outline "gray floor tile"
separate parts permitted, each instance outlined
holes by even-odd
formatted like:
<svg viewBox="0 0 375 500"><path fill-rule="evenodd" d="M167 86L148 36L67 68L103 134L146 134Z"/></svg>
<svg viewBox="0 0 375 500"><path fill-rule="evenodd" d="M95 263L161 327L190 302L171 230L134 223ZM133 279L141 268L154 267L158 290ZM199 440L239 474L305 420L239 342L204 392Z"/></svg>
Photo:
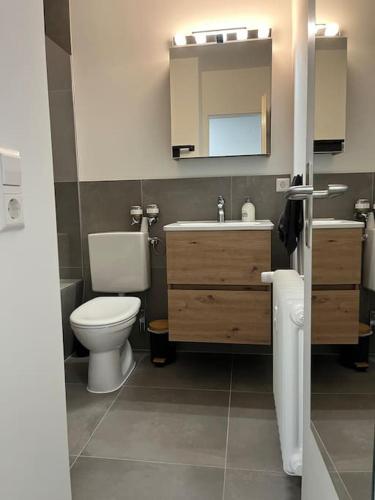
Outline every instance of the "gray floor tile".
<svg viewBox="0 0 375 500"><path fill-rule="evenodd" d="M74 356L67 359L65 363L65 379L66 383L76 383L87 384L88 369L88 365L89 357L74 357ZM146 353L142 352L133 352L134 358L137 364L145 357Z"/></svg>
<svg viewBox="0 0 375 500"><path fill-rule="evenodd" d="M66 384L67 411L69 450L70 454L74 455L79 453L85 444L98 423L118 393L114 393L101 395L92 394L87 391L85 385L81 384Z"/></svg>
<svg viewBox="0 0 375 500"><path fill-rule="evenodd" d="M341 478L345 485L348 491L351 496L352 500L371 500L372 482L372 472L356 472L354 473L342 473Z"/></svg>
<svg viewBox="0 0 375 500"><path fill-rule="evenodd" d="M347 488L342 479L341 474L336 471L329 471L330 476L334 487L339 499L342 500L354 500L349 493ZM367 499L365 500L370 500L370 497Z"/></svg>
<svg viewBox="0 0 375 500"><path fill-rule="evenodd" d="M119 460L80 458L72 470L72 492L73 500L194 500L221 500L223 484L223 470L216 468L208 468L188 466L181 466Z"/></svg>
<svg viewBox="0 0 375 500"><path fill-rule="evenodd" d="M192 353L179 353L176 362L164 367L155 367L150 361L149 356L146 356L139 365L132 376L128 381L128 385L149 386L168 388L188 388L218 390L229 390L230 384L231 360L231 355Z"/></svg>
<svg viewBox="0 0 375 500"><path fill-rule="evenodd" d="M375 394L313 394L311 399L312 415L313 421L318 420L330 421L345 420L347 421L352 420L356 421L363 420L371 420L375 421Z"/></svg>
<svg viewBox="0 0 375 500"><path fill-rule="evenodd" d="M221 391L201 391L126 387L94 435L83 454L91 456L133 459L200 465L224 466L228 402L228 393Z"/></svg>
<svg viewBox="0 0 375 500"><path fill-rule="evenodd" d="M224 500L270 500L274 499L281 500L299 500L301 497L301 483L300 478L287 476L239 470L227 469L226 474Z"/></svg>
<svg viewBox="0 0 375 500"><path fill-rule="evenodd" d="M65 383L74 383L87 384L88 364L88 357L70 357L65 363Z"/></svg>
<svg viewBox="0 0 375 500"><path fill-rule="evenodd" d="M340 420L338 416L337 418L324 419L314 420L315 426L335 466L339 472L348 471L371 471L373 464L374 419L362 420Z"/></svg>
<svg viewBox="0 0 375 500"><path fill-rule="evenodd" d="M375 395L366 394L334 395L321 395L314 394L312 398L312 417L316 430L335 466L340 471L363 471L372 469L373 445L375 413Z"/></svg>
<svg viewBox="0 0 375 500"><path fill-rule="evenodd" d="M312 393L319 393L375 393L375 363L371 362L367 372L359 372L345 367L339 364L337 355L319 355L312 358Z"/></svg>
<svg viewBox="0 0 375 500"><path fill-rule="evenodd" d="M232 395L229 428L229 433L227 463L228 467L233 468L241 468L258 471L280 472L282 468L280 446L273 397L271 394L259 394L234 392Z"/></svg>
<svg viewBox="0 0 375 500"><path fill-rule="evenodd" d="M273 392L272 367L272 356L264 355L235 355L233 362L232 391L265 392Z"/></svg>

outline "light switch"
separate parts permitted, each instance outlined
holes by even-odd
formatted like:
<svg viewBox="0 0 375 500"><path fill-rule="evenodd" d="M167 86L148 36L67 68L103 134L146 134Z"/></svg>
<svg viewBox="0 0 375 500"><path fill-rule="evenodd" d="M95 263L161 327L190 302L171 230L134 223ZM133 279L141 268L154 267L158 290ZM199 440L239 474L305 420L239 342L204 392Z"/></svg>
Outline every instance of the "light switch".
<svg viewBox="0 0 375 500"><path fill-rule="evenodd" d="M290 186L290 178L284 177L282 178L277 178L276 181L276 192L283 192L287 191Z"/></svg>
<svg viewBox="0 0 375 500"><path fill-rule="evenodd" d="M22 182L21 173L21 161L19 155L17 157L17 153L11 153L5 154L0 149L0 159L1 177L1 181L3 185L12 186L21 186Z"/></svg>

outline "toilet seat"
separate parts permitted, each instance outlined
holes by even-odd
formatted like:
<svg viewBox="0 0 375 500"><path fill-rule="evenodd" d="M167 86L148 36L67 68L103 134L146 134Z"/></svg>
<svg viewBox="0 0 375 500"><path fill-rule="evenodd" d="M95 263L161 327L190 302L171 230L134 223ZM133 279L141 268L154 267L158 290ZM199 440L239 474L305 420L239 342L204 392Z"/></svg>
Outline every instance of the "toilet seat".
<svg viewBox="0 0 375 500"><path fill-rule="evenodd" d="M71 315L70 319L71 323L82 328L93 328L108 327L124 323L125 324L134 320L139 310L141 302L139 298L135 297L98 297L85 303L76 309Z"/></svg>

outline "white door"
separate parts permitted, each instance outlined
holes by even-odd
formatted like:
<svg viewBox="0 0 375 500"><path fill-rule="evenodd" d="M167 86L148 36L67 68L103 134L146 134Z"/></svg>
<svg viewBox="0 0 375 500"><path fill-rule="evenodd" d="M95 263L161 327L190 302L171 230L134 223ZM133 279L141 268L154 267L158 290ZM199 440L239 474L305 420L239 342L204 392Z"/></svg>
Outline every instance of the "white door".
<svg viewBox="0 0 375 500"><path fill-rule="evenodd" d="M1 466L0 471L0 498L6 500L71 500L66 415L60 295L58 276L58 264L51 142L48 101L43 10L43 0L1 0L0 17L0 148L18 151L21 157L22 183L22 200L25 225L6 231L0 231L0 331L1 345L0 384L1 401L0 432ZM6 217L5 203L0 209ZM0 175L2 185L4 177Z"/></svg>
<svg viewBox="0 0 375 500"><path fill-rule="evenodd" d="M312 268L312 222L314 197L313 174L314 110L315 24L315 0L293 0L293 46L294 68L294 148L293 173L303 175L304 185L289 189L290 198L304 200L304 231L297 251L294 256L294 266L304 277L304 384L303 467L302 500L316 500L320 498L327 500L337 500L338 498L326 466L321 455L311 428L311 314ZM328 196L328 190L324 193L314 193L318 196Z"/></svg>

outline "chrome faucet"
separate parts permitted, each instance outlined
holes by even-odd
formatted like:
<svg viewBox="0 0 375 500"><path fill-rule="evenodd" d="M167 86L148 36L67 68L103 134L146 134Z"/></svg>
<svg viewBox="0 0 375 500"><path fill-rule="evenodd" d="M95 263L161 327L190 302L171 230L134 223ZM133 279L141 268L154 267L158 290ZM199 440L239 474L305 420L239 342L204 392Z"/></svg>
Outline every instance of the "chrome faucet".
<svg viewBox="0 0 375 500"><path fill-rule="evenodd" d="M217 205L218 212L217 213L217 221L221 223L225 222L225 210L224 212L225 201L223 197L223 196L220 195L218 198Z"/></svg>

